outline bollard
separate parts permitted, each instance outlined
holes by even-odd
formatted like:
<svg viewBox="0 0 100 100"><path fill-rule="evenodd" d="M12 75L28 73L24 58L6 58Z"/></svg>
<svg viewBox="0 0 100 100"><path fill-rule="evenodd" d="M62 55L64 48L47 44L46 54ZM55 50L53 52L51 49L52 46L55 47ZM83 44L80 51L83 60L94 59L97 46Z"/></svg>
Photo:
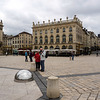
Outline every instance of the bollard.
<svg viewBox="0 0 100 100"><path fill-rule="evenodd" d="M36 67L35 63L32 62L31 65L30 71L36 71Z"/></svg>
<svg viewBox="0 0 100 100"><path fill-rule="evenodd" d="M51 77L48 77L47 88L47 94L48 98L58 98L60 96L59 87L59 81L58 77L53 76L49 76Z"/></svg>

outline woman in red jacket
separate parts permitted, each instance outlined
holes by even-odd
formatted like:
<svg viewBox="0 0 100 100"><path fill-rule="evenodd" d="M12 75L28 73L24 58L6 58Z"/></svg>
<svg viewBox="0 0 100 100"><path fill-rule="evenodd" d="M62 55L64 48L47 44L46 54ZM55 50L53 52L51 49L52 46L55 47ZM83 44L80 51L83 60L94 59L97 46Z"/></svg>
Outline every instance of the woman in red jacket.
<svg viewBox="0 0 100 100"><path fill-rule="evenodd" d="M36 71L39 70L40 70L40 57L39 52L36 52L35 56L34 56L36 64Z"/></svg>

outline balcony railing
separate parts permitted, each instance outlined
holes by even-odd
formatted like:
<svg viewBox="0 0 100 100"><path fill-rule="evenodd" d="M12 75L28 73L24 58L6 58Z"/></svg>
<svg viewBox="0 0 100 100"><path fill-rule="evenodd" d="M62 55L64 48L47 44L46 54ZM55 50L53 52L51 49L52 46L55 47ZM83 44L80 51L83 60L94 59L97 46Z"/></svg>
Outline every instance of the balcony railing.
<svg viewBox="0 0 100 100"><path fill-rule="evenodd" d="M39 43L34 43L35 45Z"/></svg>
<svg viewBox="0 0 100 100"><path fill-rule="evenodd" d="M70 44L74 42L72 41L67 42L70 43Z"/></svg>
<svg viewBox="0 0 100 100"><path fill-rule="evenodd" d="M63 40L62 43L63 44L67 43L65 42L67 41L64 42Z"/></svg>
<svg viewBox="0 0 100 100"><path fill-rule="evenodd" d="M60 44L60 42L55 42L55 44Z"/></svg>
<svg viewBox="0 0 100 100"><path fill-rule="evenodd" d="M50 42L49 44L54 44L54 42Z"/></svg>
<svg viewBox="0 0 100 100"><path fill-rule="evenodd" d="M43 43L38 43L41 44L45 44Z"/></svg>
<svg viewBox="0 0 100 100"><path fill-rule="evenodd" d="M44 44L48 44L48 42L44 42Z"/></svg>

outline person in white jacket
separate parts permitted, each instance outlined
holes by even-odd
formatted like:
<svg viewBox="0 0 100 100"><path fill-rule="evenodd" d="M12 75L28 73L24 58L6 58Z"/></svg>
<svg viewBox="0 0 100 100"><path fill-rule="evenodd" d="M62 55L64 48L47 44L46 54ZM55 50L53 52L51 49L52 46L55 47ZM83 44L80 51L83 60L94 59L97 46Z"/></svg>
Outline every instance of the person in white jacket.
<svg viewBox="0 0 100 100"><path fill-rule="evenodd" d="M41 48L40 49L40 62L41 68L41 72L44 72L45 68L45 63L44 65L45 62L46 57L45 59L46 52Z"/></svg>

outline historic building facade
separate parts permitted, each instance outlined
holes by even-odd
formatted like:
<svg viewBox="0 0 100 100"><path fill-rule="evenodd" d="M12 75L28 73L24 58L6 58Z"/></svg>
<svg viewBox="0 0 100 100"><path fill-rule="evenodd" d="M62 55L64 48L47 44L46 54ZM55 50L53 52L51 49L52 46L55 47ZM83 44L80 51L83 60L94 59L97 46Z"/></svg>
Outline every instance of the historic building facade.
<svg viewBox="0 0 100 100"><path fill-rule="evenodd" d="M98 47L100 50L100 34L98 34Z"/></svg>
<svg viewBox="0 0 100 100"><path fill-rule="evenodd" d="M20 33L19 34L12 37L9 37L7 40L7 45L8 47L12 47L14 49L18 50L20 48L32 48L32 42L33 38L32 40L33 37L31 36L33 35L27 32L22 32Z"/></svg>
<svg viewBox="0 0 100 100"><path fill-rule="evenodd" d="M1 19L0 24L0 42L3 42L3 23Z"/></svg>
<svg viewBox="0 0 100 100"><path fill-rule="evenodd" d="M60 21L56 21L56 19L54 19L54 22L50 22L50 20L48 20L48 24L47 22L46 24L44 20L42 25L41 23L40 25L39 21L38 24L35 24L33 21L33 28L32 26L33 32L33 49L39 49L41 47L45 49L74 49L78 51L83 48L83 39L84 41L83 37L85 33L84 34L82 23L76 16L76 14L73 19L68 19L68 18L67 16L66 20L62 20L60 17Z"/></svg>
<svg viewBox="0 0 100 100"><path fill-rule="evenodd" d="M2 54L2 50L3 40L3 23L1 19L0 24L0 56Z"/></svg>
<svg viewBox="0 0 100 100"><path fill-rule="evenodd" d="M90 31L88 31L88 30L84 28L83 31L84 31L83 42L83 51L88 54L88 52L94 51L97 50L98 46L98 38L95 34L94 32Z"/></svg>

